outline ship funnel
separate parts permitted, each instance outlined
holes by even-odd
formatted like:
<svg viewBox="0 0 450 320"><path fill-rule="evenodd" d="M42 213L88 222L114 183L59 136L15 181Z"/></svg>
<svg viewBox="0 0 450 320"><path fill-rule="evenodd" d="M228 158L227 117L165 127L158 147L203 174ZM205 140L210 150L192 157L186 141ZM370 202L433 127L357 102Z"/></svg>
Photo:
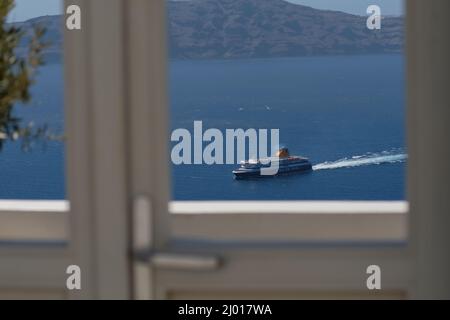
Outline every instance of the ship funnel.
<svg viewBox="0 0 450 320"><path fill-rule="evenodd" d="M276 156L279 158L289 158L290 156L288 148L282 148L277 151Z"/></svg>

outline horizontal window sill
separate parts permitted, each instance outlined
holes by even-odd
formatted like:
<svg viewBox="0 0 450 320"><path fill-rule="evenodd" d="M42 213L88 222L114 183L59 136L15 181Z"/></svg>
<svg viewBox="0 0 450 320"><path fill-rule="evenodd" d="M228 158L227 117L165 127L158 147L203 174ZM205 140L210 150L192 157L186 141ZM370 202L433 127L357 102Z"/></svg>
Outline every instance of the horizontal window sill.
<svg viewBox="0 0 450 320"><path fill-rule="evenodd" d="M376 241L398 242L407 240L407 220L408 204L404 202L301 202L233 201L201 202L170 202L170 206L172 234L174 238L185 239L224 241L285 241L318 242L347 241L353 242ZM70 209L68 201L9 201L0 201L0 242L5 243L29 241L58 242L67 241L69 232L68 214Z"/></svg>
<svg viewBox="0 0 450 320"><path fill-rule="evenodd" d="M37 242L50 244L54 242L61 243L68 239L68 213L70 209L68 201L54 201L10 200L0 200L0 242L8 244L13 243L19 243Z"/></svg>
<svg viewBox="0 0 450 320"><path fill-rule="evenodd" d="M359 201L183 201L170 202L169 211L173 214L184 214L188 215L193 214L406 214L408 211L408 202L403 202Z"/></svg>
<svg viewBox="0 0 450 320"><path fill-rule="evenodd" d="M347 242L351 243L362 242L403 243L407 240L408 220L408 202L359 202L355 201L341 202L314 201L296 202L287 201L275 202L258 201L254 202L240 201L223 202L171 202L169 211L176 217L171 220L173 234L178 238L223 241L266 241L275 242L279 241L315 243L327 244L335 242Z"/></svg>
<svg viewBox="0 0 450 320"><path fill-rule="evenodd" d="M54 213L69 212L69 201L57 201L47 200L43 201L37 200L0 200L0 212L37 212L35 213L44 212L56 212Z"/></svg>

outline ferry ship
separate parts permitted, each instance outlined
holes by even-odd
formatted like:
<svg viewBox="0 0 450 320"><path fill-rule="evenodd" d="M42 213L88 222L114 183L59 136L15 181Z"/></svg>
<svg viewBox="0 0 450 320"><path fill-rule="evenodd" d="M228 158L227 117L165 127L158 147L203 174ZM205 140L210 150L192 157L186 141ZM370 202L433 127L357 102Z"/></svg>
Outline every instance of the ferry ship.
<svg viewBox="0 0 450 320"><path fill-rule="evenodd" d="M281 174L305 172L309 172L312 171L312 165L309 159L303 157L297 156L290 156L288 148L282 148L277 152L276 157L265 159L259 159L246 161L242 161L239 169L233 171L235 178L239 180L243 179L259 177L265 177L276 176ZM273 175L262 175L261 168L269 168L273 165L273 161L278 161L279 167L277 174Z"/></svg>

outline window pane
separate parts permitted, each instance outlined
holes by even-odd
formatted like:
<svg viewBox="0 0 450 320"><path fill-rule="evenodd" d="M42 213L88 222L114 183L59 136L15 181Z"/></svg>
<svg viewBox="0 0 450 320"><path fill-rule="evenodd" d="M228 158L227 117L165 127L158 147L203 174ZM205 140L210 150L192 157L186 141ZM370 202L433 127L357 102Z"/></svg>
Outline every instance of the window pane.
<svg viewBox="0 0 450 320"><path fill-rule="evenodd" d="M60 14L62 5L59 0L34 1L30 0L18 0L14 1L2 1L3 6L10 2L15 6L9 14L7 19L2 25L3 30L9 30L13 28L19 28L23 35L14 49L15 59L27 62L28 79L35 82L29 87L21 86L23 90L29 89L29 99L18 93L11 77L13 73L17 79L21 73L18 62L13 64L11 59L9 64L3 62L0 82L3 79L2 98L10 97L10 103L3 99L1 107L4 117L9 109L11 115L3 118L0 131L2 135L0 157L0 199L65 199L64 161L63 65L62 52L62 19ZM35 68L28 61L32 54L29 47L33 39L44 45L42 53L43 63ZM0 41L0 50L4 58L8 53L9 48L3 37ZM38 28L45 28L45 34L41 37L37 36L35 32Z"/></svg>
<svg viewBox="0 0 450 320"><path fill-rule="evenodd" d="M171 124L173 132L171 148L174 200L405 200L405 171L407 157L405 147L404 19L402 1L378 1L378 7L370 7L366 1L328 1L232 0L220 1L212 0L194 1L172 1L168 3L169 29ZM307 157L312 165L312 170L260 178L260 162L248 163L240 170L250 173L241 180L234 178L233 171L240 167L239 161L251 158L249 150L240 159L235 148L231 151L235 157L234 164L205 164L211 137L195 148L196 143L208 129L219 129L212 136L223 139L219 154L211 151L210 155L225 162L228 149L226 129L255 130L260 141L260 130L279 129L279 145L289 147L290 155ZM280 160L279 173L287 166L296 166L299 159L294 157L284 159L285 153ZM190 134L186 143L187 136L177 129L187 129ZM194 121L200 133L195 136ZM196 155L202 164L194 165ZM256 170L257 177L249 177ZM276 150L271 150L272 157Z"/></svg>

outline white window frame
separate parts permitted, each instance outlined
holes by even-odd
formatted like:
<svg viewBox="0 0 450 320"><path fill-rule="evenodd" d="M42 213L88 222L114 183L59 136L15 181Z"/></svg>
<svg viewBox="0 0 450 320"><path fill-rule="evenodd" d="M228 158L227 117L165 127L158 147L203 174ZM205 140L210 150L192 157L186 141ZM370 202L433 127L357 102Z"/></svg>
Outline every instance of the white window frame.
<svg viewBox="0 0 450 320"><path fill-rule="evenodd" d="M152 36L135 32L144 26L158 27L159 18L138 9L147 7L146 0L134 0L132 5L124 0L69 1L89 9L83 24L91 33L66 33L65 39L67 128L70 138L68 145L68 172L70 211L67 202L0 202L0 275L0 297L4 288L31 291L35 288L48 288L48 296L95 298L135 297L131 290L129 256L129 233L124 230L124 225L132 226L127 213L131 210L130 197L152 190L150 196L154 201L152 219L166 225L172 224L175 238L199 238L203 244L195 244L196 251L207 253L218 251L232 263L206 281L202 274L184 274L162 269L152 280L165 284L150 297L181 297L218 289L252 292L281 290L309 294L320 291L334 296L343 290L348 295L360 293L365 274L354 277L365 266L375 261L385 267L385 286L393 297L406 297L414 295L413 278L428 270L426 266L415 267L414 261L424 255L439 261L437 248L428 253L418 244L420 235L427 236L432 231L420 229L420 223L428 222L420 212L430 207L429 222L445 219L432 204L436 199L430 192L437 188L422 171L425 161L449 172L431 153L435 150L426 142L433 138L447 151L442 135L427 135L429 127L439 122L439 112L446 113L438 96L436 113L427 113L423 106L432 93L418 74L449 79L432 62L427 66L421 64L425 57L449 51L445 42L429 43L426 34L433 33L431 9L417 0L408 1L408 132L408 197L411 201L409 216L406 203L335 203L327 202L231 203L170 203L172 214L169 221L167 206L169 195L167 168L158 167L147 175L142 175L142 168L149 168L139 160L138 154L127 154L126 137L140 135L128 130L123 120L125 103L134 111L128 116L128 125L146 121L150 131L140 132L141 139L134 140L132 150L165 150L165 140L148 138L166 134L165 111L152 118L146 112L145 104L152 103L159 108L167 106L160 82L166 78L164 66L159 66L150 39L162 30L153 29ZM60 269L71 261L79 261L93 278L80 295L67 293L63 288L65 281ZM154 249L163 249L169 241L162 232L154 235ZM249 272L239 272L255 268L271 277L263 284ZM182 242L172 245L179 252L193 250L189 243ZM295 280L281 273L271 274L274 268L282 269L289 275L302 271ZM244 246L236 251L230 237L238 238ZM419 290L432 292L431 284L419 284ZM274 245L271 249L260 242L266 237ZM136 86L125 86L125 79L136 81ZM445 210L447 202L438 201L438 208ZM153 83L150 90L137 84ZM156 72L150 75L142 71L149 68ZM96 222L109 221L108 227ZM211 243L212 236L221 243ZM432 283L439 283L437 273ZM443 254L441 263L448 265ZM294 228L289 230L284 219ZM296 227L305 233L295 233ZM20 273L15 267L21 265Z"/></svg>

